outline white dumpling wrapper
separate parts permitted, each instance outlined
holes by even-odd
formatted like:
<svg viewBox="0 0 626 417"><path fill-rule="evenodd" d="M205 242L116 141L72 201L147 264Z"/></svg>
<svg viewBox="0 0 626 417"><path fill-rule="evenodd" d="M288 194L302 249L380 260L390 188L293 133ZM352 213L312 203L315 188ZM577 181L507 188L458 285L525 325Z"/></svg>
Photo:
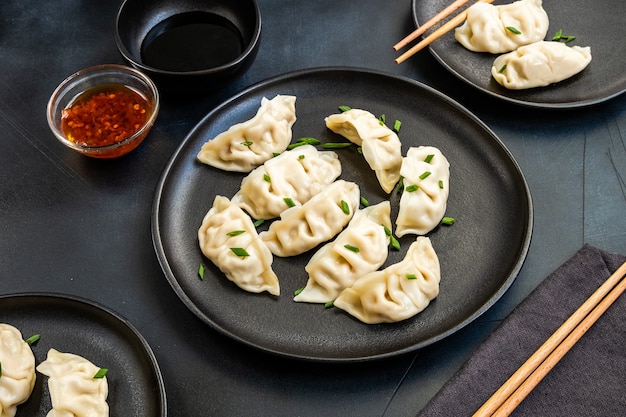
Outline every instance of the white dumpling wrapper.
<svg viewBox="0 0 626 417"><path fill-rule="evenodd" d="M446 211L450 185L449 184L450 177L449 162L438 148L430 146L411 147L407 152L407 156L403 158L401 173L403 180L404 190L400 199L398 215L396 219L396 236L401 237L407 234L425 235L439 225ZM412 186L417 186L416 190L408 192ZM427 177L421 178L422 174L430 172ZM426 161L432 155L430 162Z"/></svg>
<svg viewBox="0 0 626 417"><path fill-rule="evenodd" d="M360 277L379 268L387 260L389 240L385 227L390 231L391 227L389 200L357 211L347 227L333 241L326 244L313 255L305 267L309 277L305 288L293 300L298 302L325 303L334 300L342 290L349 287ZM358 252L345 246L358 247Z"/></svg>
<svg viewBox="0 0 626 417"><path fill-rule="evenodd" d="M455 29L455 39L469 50L476 52L488 52L496 54L513 51L520 46L544 40L549 27L549 18L542 6L542 0L519 0L509 4L497 5L481 2L476 3L467 9L467 17L463 25ZM508 26L514 28L522 33L517 34L507 29Z"/></svg>
<svg viewBox="0 0 626 417"><path fill-rule="evenodd" d="M382 270L369 273L360 278L350 287L342 291L334 302L334 306L343 310L365 323L370 324L401 321L412 317L425 309L434 298L439 294L440 272L440 266L438 258L429 238L420 236L411 244L405 257L401 262L392 265Z"/></svg>
<svg viewBox="0 0 626 417"><path fill-rule="evenodd" d="M252 119L232 126L204 144L198 154L197 159L201 162L226 171L249 172L271 158L277 153L283 152L288 146L292 137L292 127L296 120L295 106L296 96L278 95L270 100L264 97L256 114Z"/></svg>
<svg viewBox="0 0 626 417"><path fill-rule="evenodd" d="M251 219L241 208L234 204L226 197L218 195L214 200L213 207L206 213L198 232L198 238L201 251L210 260L225 274L228 279L244 290L255 293L260 293L266 291L273 295L280 295L279 280L272 268L273 258L272 254L260 238ZM230 248L243 248L250 256L238 256ZM238 234L232 232L244 231Z"/></svg>
<svg viewBox="0 0 626 417"><path fill-rule="evenodd" d="M2 366L2 374L0 378L0 417L14 417L17 411L17 406L23 403L30 397L36 380L35 367L35 359L30 347L23 339L20 331L16 328L8 324L2 323L0 326L0 363Z"/></svg>
<svg viewBox="0 0 626 417"><path fill-rule="evenodd" d="M363 155L371 169L375 171L378 180L382 188L386 193L390 193L394 188L400 177L400 167L402 163L401 144L399 137L394 131L382 123L378 118L368 111L357 109L351 109L341 113L328 116L325 120L327 128L354 143L362 147Z"/></svg>
<svg viewBox="0 0 626 417"><path fill-rule="evenodd" d="M499 56L495 59L491 69L492 75L497 82L508 89L525 89L545 86L562 81L575 75L585 69L592 60L590 47L568 46L564 43L551 41L543 41L521 47L515 51Z"/></svg>
<svg viewBox="0 0 626 417"><path fill-rule="evenodd" d="M46 360L37 366L37 371L49 377L48 384L53 409L48 412L47 417L109 417L109 407L106 401L108 394L108 384L107 377L93 378L100 368L88 360L76 354L60 352L54 349L49 349Z"/></svg>
<svg viewBox="0 0 626 417"><path fill-rule="evenodd" d="M337 179L341 173L342 168L337 154L332 151L318 151L313 145L303 145L287 151L269 160L262 165L255 169L242 180L240 190L232 197L232 202L238 205L250 214L254 219L272 219L277 217L288 208L285 198L289 198L297 205L301 205L307 201Z"/></svg>
<svg viewBox="0 0 626 417"><path fill-rule="evenodd" d="M337 180L301 206L294 206L281 213L280 219L273 222L267 231L261 232L260 236L273 254L283 257L299 255L334 237L349 223L358 207L360 200L360 190L357 184L343 180ZM348 206L347 214L342 208L342 200Z"/></svg>

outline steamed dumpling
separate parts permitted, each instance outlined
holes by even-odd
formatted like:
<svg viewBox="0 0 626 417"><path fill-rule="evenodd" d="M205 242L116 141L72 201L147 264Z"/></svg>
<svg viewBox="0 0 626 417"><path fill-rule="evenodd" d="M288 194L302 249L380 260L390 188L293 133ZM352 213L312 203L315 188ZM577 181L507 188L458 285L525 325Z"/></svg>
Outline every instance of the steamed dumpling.
<svg viewBox="0 0 626 417"><path fill-rule="evenodd" d="M386 261L388 253L389 237L384 228L391 229L389 200L370 206L356 212L346 229L341 232L334 241L327 243L313 255L305 268L309 276L306 287L293 299L298 302L323 303L334 300L342 290L350 286L360 277L379 268Z"/></svg>
<svg viewBox="0 0 626 417"><path fill-rule="evenodd" d="M438 225L445 214L449 192L449 163L438 148L430 146L411 147L403 161L401 172L403 179L404 190L401 197L399 210L396 222L396 235L401 237L407 234L425 235Z"/></svg>
<svg viewBox="0 0 626 417"><path fill-rule="evenodd" d="M401 148L401 143L396 133L384 124L375 116L367 111L359 109L351 109L342 113L328 116L325 120L326 125L329 129L362 147L363 155L371 169L375 171L378 180L383 190L387 193L391 192L400 178L400 167L402 163Z"/></svg>
<svg viewBox="0 0 626 417"><path fill-rule="evenodd" d="M499 84L509 89L525 89L546 86L569 78L585 69L591 61L590 47L568 46L563 43L550 41L543 41L521 47L514 51L497 57L494 61L491 71L494 78Z"/></svg>
<svg viewBox="0 0 626 417"><path fill-rule="evenodd" d="M16 415L18 405L23 403L30 397L36 380L35 369L35 359L30 347L23 339L20 331L11 325L2 323L0 326L0 361L2 373L0 377L0 417L12 417Z"/></svg>
<svg viewBox="0 0 626 417"><path fill-rule="evenodd" d="M371 324L389 322L396 322L407 319L424 310L439 293L440 271L439 260L428 237L419 236L411 245L405 257L401 262L390 266L383 270L369 273L360 278L349 288L343 290L334 302L334 306L344 310L364 323Z"/></svg>
<svg viewBox="0 0 626 417"><path fill-rule="evenodd" d="M467 17L463 25L455 29L455 39L469 50L477 52L503 53L512 51L521 46L544 40L549 27L548 15L542 7L542 0L519 0L512 3L495 6L489 3L479 2L469 7Z"/></svg>
<svg viewBox="0 0 626 417"><path fill-rule="evenodd" d="M260 236L273 254L283 257L299 255L332 238L336 235L349 223L358 207L360 199L360 190L357 184L343 180L337 180L321 192L302 205L292 207L281 213L280 219L273 222L267 231L260 233Z"/></svg>
<svg viewBox="0 0 626 417"><path fill-rule="evenodd" d="M336 153L331 151L318 151L313 145L304 145L291 150L287 151L269 160L254 170L242 181L240 189L232 199L233 203L238 205L256 219L271 219L279 216L281 212L289 208L284 198L289 198L295 205L301 205L320 192L341 174L341 164Z"/></svg>
<svg viewBox="0 0 626 417"><path fill-rule="evenodd" d="M270 100L263 98L259 109L253 118L245 122L234 125L227 130L204 144L198 154L197 159L201 162L226 171L249 172L271 158L277 153L283 152L288 146L292 137L292 127L296 120L295 107L296 96L278 95Z"/></svg>
<svg viewBox="0 0 626 417"><path fill-rule="evenodd" d="M100 368L81 356L69 353L63 353L54 349L50 349L46 360L37 367L38 371L49 377L48 384L53 409L46 416L51 417L109 417L109 408L106 401L108 394L108 384L106 376L99 378L94 378Z"/></svg>
<svg viewBox="0 0 626 417"><path fill-rule="evenodd" d="M261 240L251 219L241 208L234 204L226 197L217 195L212 207L205 216L198 232L199 245L203 254L210 260L225 274L228 279L244 290L255 293L266 291L274 295L279 295L280 291L278 278L272 269L273 257L271 253ZM236 253L239 249L246 251L243 255Z"/></svg>

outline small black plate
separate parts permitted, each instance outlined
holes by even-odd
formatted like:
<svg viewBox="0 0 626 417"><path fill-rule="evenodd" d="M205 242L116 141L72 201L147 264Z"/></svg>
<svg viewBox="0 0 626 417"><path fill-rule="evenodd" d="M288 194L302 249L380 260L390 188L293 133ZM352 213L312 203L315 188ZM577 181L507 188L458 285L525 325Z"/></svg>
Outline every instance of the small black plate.
<svg viewBox="0 0 626 417"><path fill-rule="evenodd" d="M346 68L321 68L290 73L258 84L219 106L205 117L190 133L172 157L157 186L152 217L152 232L156 252L167 279L186 306L209 325L242 342L273 353L312 360L353 361L391 356L426 346L458 330L479 316L501 296L514 280L526 256L532 230L532 208L530 194L520 168L500 140L479 120L458 104L435 90L411 80L371 71ZM313 251L293 258L274 258L273 267L281 282L281 296L247 293L234 285L201 254L197 238L197 231L216 194L231 197L238 189L244 174L221 171L199 163L195 157L203 143L234 124L248 120L256 113L263 97L273 98L277 94L297 96L294 138L315 137L323 142L343 140L325 128L324 117L339 111L339 104L365 109L376 115L385 114L389 126L397 119L402 122L400 137L405 155L409 146L432 145L440 148L451 164L451 188L447 215L457 218L456 225L436 229L429 235L441 262L442 276L440 295L427 309L413 318L396 324L366 325L337 309L325 309L323 305L297 303L292 300L294 291L305 285L307 277L304 267ZM355 147L337 150L343 170L340 178L359 183L361 194L373 204L391 198L382 191L374 175ZM402 259L414 236L401 238L402 251L390 251L387 265ZM200 281L197 269L202 262L206 267L205 279ZM392 192L392 206L396 211L399 195Z"/></svg>
<svg viewBox="0 0 626 417"><path fill-rule="evenodd" d="M165 417L167 413L164 384L155 356L146 341L128 321L115 312L91 301L65 295L36 293L26 293L0 296L0 322L9 324L19 329L25 339L35 334L40 334L42 338L31 346L37 365L45 360L49 349L53 348L59 351L76 354L84 357L98 366L109 369L107 376L109 388L108 401L111 416L140 417ZM37 372L36 384L29 400L18 407L17 416L44 417L52 407L47 384L47 377Z"/></svg>
<svg viewBox="0 0 626 417"><path fill-rule="evenodd" d="M626 2L619 0L543 0L543 7L549 16L550 24L546 39L550 40L557 30L562 29L564 34L577 37L567 45L591 46L592 61L586 69L572 78L550 86L524 90L509 90L498 84L491 75L491 67L496 55L471 52L455 40L453 30L429 45L430 51L441 64L454 75L489 95L526 106L545 108L574 108L596 104L612 98L626 91L626 44L623 40L623 36L610 36L611 28L622 28L626 14ZM413 0L413 15L416 26L426 22L449 4L449 0ZM493 4L501 4L510 2L497 1Z"/></svg>

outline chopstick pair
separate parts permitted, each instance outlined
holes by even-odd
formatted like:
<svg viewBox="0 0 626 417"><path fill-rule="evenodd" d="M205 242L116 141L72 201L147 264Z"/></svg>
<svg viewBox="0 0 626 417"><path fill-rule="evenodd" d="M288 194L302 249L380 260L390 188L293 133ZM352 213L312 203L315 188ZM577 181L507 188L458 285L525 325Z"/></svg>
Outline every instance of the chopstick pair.
<svg viewBox="0 0 626 417"><path fill-rule="evenodd" d="M467 14L467 10L465 10L437 29L414 46L398 57L395 62L399 64L403 62L433 42L465 21ZM456 0L451 4L406 37L392 47L397 51L405 46L427 31L429 29L450 15L470 0ZM491 3L495 0L478 0L480 2Z"/></svg>
<svg viewBox="0 0 626 417"><path fill-rule="evenodd" d="M598 319L626 289L626 261L549 337L501 387L474 413L472 417L507 417L526 397Z"/></svg>

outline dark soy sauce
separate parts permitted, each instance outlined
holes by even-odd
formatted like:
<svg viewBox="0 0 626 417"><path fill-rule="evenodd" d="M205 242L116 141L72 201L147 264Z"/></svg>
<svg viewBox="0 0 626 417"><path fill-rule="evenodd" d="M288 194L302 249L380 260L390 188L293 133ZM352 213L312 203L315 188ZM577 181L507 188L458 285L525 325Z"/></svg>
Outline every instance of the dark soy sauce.
<svg viewBox="0 0 626 417"><path fill-rule="evenodd" d="M172 16L160 23L150 30L143 42L141 51L143 63L149 66L163 70L182 72L202 70L218 67L226 64L238 58L243 50L243 39L239 31L232 22L221 16L205 12L190 12Z"/></svg>

